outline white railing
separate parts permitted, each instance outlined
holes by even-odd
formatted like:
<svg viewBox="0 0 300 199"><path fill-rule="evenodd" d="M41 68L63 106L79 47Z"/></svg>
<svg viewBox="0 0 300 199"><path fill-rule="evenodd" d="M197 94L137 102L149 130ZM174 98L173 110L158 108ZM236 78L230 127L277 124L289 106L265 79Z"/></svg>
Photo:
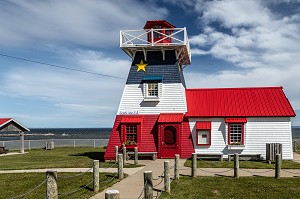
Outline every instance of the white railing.
<svg viewBox="0 0 300 199"><path fill-rule="evenodd" d="M153 46L169 46L176 45L178 46L189 45L188 37L187 35L186 28L170 28L168 29L152 29L130 30L121 30L120 33L120 46L121 48L128 47L134 47L138 46L142 47ZM162 32L168 31L168 32L172 34L166 34ZM154 35L158 35L158 37L154 39ZM151 35L151 39L147 38ZM171 39L171 42L167 42L167 41Z"/></svg>
<svg viewBox="0 0 300 199"><path fill-rule="evenodd" d="M47 142L54 142L54 147L72 147L76 148L77 147L92 147L96 148L97 147L105 146L109 143L108 142L109 139L46 139L42 140L24 140L25 150L29 150L39 148L43 148L45 147ZM19 150L20 148L20 140L12 140L8 141L0 141L0 146L4 147L9 150Z"/></svg>

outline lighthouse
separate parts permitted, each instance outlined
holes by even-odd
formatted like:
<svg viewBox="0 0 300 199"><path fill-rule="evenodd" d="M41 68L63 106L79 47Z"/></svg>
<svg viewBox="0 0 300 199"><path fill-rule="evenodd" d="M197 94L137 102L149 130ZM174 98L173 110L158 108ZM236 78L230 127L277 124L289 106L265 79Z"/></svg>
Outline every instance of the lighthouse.
<svg viewBox="0 0 300 199"><path fill-rule="evenodd" d="M132 60L132 62L117 113L111 135L104 158L108 160L115 158L115 146L122 150L122 145L125 144L126 148L130 150L134 147L138 147L139 154L154 154L159 158L173 158L175 154L179 154L183 157L188 157L194 151L189 127L188 120L184 119L184 115L187 111L185 91L186 87L182 69L191 63L191 53L186 28L177 28L173 25L165 20L155 20L153 21L147 21L143 29L139 30L120 30L120 47Z"/></svg>
<svg viewBox="0 0 300 199"><path fill-rule="evenodd" d="M282 147L282 159L293 159L291 123L291 118L295 117L295 113L281 86L267 87L233 88L204 88L190 89L186 88L183 72L184 67L191 64L191 53L186 28L178 28L164 20L147 21L143 29L139 30L120 30L120 47L132 60L132 62L106 151L104 156L105 160L115 159L115 145L121 150L124 144L129 151L137 147L140 155L152 155L158 158L174 158L174 154L179 154L181 158L190 158L193 152L202 158L207 157L228 158L236 153L245 156L265 159L271 155L266 153L266 143L280 143Z"/></svg>

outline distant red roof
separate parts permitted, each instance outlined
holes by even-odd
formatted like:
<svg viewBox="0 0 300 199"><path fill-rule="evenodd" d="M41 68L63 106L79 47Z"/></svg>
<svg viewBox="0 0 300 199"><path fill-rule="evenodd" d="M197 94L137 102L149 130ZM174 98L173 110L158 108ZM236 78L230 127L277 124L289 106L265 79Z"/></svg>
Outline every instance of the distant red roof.
<svg viewBox="0 0 300 199"><path fill-rule="evenodd" d="M188 110L186 114L187 117L252 117L250 116L262 117L266 116L273 117L294 117L295 113L293 109L285 95L281 87L259 87L255 88L227 88L205 89L186 89L187 108Z"/></svg>
<svg viewBox="0 0 300 199"><path fill-rule="evenodd" d="M11 118L0 118L0 126L1 126L6 123L10 121L11 120L13 119Z"/></svg>
<svg viewBox="0 0 300 199"><path fill-rule="evenodd" d="M163 123L170 123L170 122L172 123L173 122L177 123L182 122L183 118L183 114L181 113L179 114L160 114L158 120L158 122Z"/></svg>
<svg viewBox="0 0 300 199"><path fill-rule="evenodd" d="M29 129L18 122L14 119L12 118L0 118L0 131L1 129L1 128L5 127L5 125L12 123L13 123L18 126L19 130L26 131L30 131Z"/></svg>

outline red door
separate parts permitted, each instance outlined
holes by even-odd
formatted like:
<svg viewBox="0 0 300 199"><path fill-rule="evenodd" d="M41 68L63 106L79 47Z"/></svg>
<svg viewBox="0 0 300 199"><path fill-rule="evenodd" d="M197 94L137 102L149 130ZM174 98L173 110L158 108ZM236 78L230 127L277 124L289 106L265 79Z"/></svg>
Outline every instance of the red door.
<svg viewBox="0 0 300 199"><path fill-rule="evenodd" d="M178 152L178 131L176 127L169 125L171 126L162 126L161 129L161 157L164 158L174 158L175 154L179 153Z"/></svg>

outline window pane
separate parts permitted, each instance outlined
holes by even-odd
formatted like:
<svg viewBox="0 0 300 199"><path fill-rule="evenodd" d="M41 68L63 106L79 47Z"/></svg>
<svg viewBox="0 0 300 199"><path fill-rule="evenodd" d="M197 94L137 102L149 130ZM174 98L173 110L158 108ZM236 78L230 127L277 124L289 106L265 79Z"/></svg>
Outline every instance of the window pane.
<svg viewBox="0 0 300 199"><path fill-rule="evenodd" d="M132 141L137 142L137 125L126 125L126 141Z"/></svg>
<svg viewBox="0 0 300 199"><path fill-rule="evenodd" d="M148 88L148 96L153 96L158 97L158 83L149 83L147 84Z"/></svg>
<svg viewBox="0 0 300 199"><path fill-rule="evenodd" d="M242 125L244 124L229 124L230 126L230 143L242 143Z"/></svg>

